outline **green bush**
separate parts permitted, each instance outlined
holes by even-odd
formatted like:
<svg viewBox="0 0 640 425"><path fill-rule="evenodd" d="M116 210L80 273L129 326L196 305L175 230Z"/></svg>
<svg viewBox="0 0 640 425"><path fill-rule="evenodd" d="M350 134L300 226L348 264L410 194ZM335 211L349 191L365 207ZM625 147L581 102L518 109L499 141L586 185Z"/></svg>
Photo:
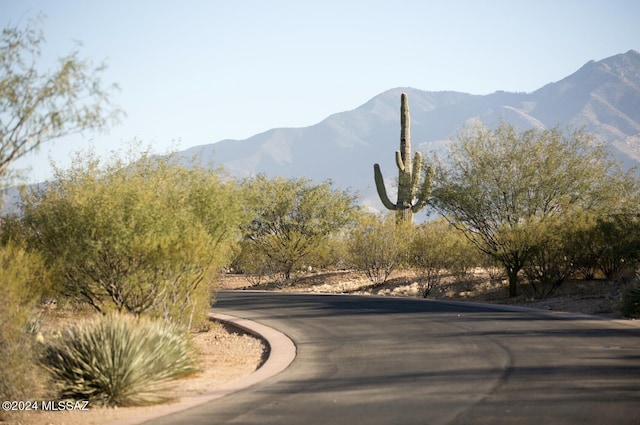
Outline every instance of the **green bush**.
<svg viewBox="0 0 640 425"><path fill-rule="evenodd" d="M463 283L470 291L475 282L472 271L482 261L475 246L468 241L461 232L457 230L442 218L422 224L414 229L409 247L409 263L416 271L421 294L426 297L439 287L444 276L448 273L452 275L457 283Z"/></svg>
<svg viewBox="0 0 640 425"><path fill-rule="evenodd" d="M580 250L582 246L576 247L572 242L575 233L580 230L584 219L581 215L567 215L560 219L552 217L548 218L546 222L538 224L537 228L529 233L530 245L529 256L522 269L530 286L525 291L526 296L531 296L537 299L542 299L552 296L569 277L580 268L585 271L584 263L580 266L582 254Z"/></svg>
<svg viewBox="0 0 640 425"><path fill-rule="evenodd" d="M238 265L248 273L282 276L283 280L288 282L295 278L296 272L325 262L327 257L325 247L332 236L354 221L358 209L355 203L355 196L348 191L334 189L330 181L318 184L304 178L289 179L277 178L270 179L262 174L242 182L244 211L248 224L242 227L242 243L241 248L244 252L238 258ZM253 258L257 259L256 264L252 265Z"/></svg>
<svg viewBox="0 0 640 425"><path fill-rule="evenodd" d="M404 222L398 224L392 214L385 217L372 215L368 216L363 215L357 225L353 228L348 237L347 246L349 262L358 270L363 271L371 282L376 285L384 284L394 270L405 264L408 250L409 237L413 224Z"/></svg>
<svg viewBox="0 0 640 425"><path fill-rule="evenodd" d="M440 285L444 272L450 265L451 251L445 242L449 240L447 237L447 226L445 220L438 220L433 222L428 222L416 228L412 237L409 249L409 264L416 269L421 295L427 297L435 289Z"/></svg>
<svg viewBox="0 0 640 425"><path fill-rule="evenodd" d="M165 322L124 314L113 314L93 318L64 330L59 338L45 345L42 362L56 383L62 399L88 400L94 405L119 406L143 405L155 403L165 400L159 393L172 379L190 374L195 371L193 352L188 336Z"/></svg>
<svg viewBox="0 0 640 425"><path fill-rule="evenodd" d="M41 255L52 272L57 296L88 304L101 313L113 311L160 317L188 328L206 324L210 297L220 270L229 260L230 249L240 217L233 185L224 180L221 172L196 166L190 167L176 164L172 157L157 157L148 152L133 152L127 158L117 152L112 159L103 160L90 153L78 154L69 170L57 169L52 184L24 190L19 217L10 218L7 233Z"/></svg>
<svg viewBox="0 0 640 425"><path fill-rule="evenodd" d="M28 253L12 244L8 244L0 247L0 358L2 362L0 369L0 399L5 400L17 400L36 397L40 395L44 382L41 382L36 360L33 355L34 351L34 334L28 331L33 329L33 320L36 316L37 303L46 285L47 278L42 261L38 256Z"/></svg>
<svg viewBox="0 0 640 425"><path fill-rule="evenodd" d="M625 317L632 318L640 318L640 283L636 282L631 284L624 290L622 298L622 312Z"/></svg>

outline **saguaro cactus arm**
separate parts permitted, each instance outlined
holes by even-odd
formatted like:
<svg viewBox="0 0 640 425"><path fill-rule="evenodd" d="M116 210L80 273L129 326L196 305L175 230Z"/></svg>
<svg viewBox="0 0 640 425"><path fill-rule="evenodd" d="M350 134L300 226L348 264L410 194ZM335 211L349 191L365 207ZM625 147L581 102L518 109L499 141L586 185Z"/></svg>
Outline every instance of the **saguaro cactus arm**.
<svg viewBox="0 0 640 425"><path fill-rule="evenodd" d="M400 151L396 151L395 154L396 165L400 171L405 171L405 165Z"/></svg>
<svg viewBox="0 0 640 425"><path fill-rule="evenodd" d="M390 201L387 194L386 189L383 177L380 168L379 164L374 164L374 177L377 191L381 201L386 208L390 210L397 210L397 205Z"/></svg>

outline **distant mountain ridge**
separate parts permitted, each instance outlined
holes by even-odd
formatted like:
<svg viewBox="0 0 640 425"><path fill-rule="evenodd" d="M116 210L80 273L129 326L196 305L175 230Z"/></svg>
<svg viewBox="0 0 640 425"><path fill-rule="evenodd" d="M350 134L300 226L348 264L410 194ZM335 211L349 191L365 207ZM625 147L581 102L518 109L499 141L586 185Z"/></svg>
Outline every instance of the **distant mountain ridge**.
<svg viewBox="0 0 640 425"><path fill-rule="evenodd" d="M464 125L477 119L492 127L501 120L521 128L585 128L609 144L616 157L624 161L626 165L640 165L640 53L633 50L598 61L590 61L574 73L559 81L550 83L531 93L515 93L500 91L487 95L474 95L452 91L429 92L411 88L395 88L382 93L353 110L334 114L314 125L302 128L275 128L243 140L226 140L189 149L179 153L188 159L196 155L203 164L223 165L233 176L247 176L262 173L270 176L307 177L319 182L330 179L339 187L352 189L360 193L364 203L378 209L383 208L377 197L373 180L373 164L379 162L391 185L396 174L394 152L399 147L399 124L400 93L408 93L411 116L411 135L413 149L425 152L444 147Z"/></svg>

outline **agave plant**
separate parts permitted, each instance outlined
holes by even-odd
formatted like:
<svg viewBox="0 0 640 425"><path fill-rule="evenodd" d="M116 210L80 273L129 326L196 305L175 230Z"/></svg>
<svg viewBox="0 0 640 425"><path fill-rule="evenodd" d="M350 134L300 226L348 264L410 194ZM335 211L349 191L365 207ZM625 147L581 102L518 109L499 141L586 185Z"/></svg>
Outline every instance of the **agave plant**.
<svg viewBox="0 0 640 425"><path fill-rule="evenodd" d="M59 387L61 397L65 399L88 400L94 405L121 406L152 404L165 400L159 393L173 379L196 372L193 351L188 336L167 323L123 314L112 314L91 319L72 326L61 333L61 337L45 345L42 361L45 368L49 371Z"/></svg>

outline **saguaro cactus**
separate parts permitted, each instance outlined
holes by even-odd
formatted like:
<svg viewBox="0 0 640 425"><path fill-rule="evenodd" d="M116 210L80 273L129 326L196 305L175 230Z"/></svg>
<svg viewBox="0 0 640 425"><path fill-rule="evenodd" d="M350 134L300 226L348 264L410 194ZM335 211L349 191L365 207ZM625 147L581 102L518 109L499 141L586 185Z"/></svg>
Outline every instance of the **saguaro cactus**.
<svg viewBox="0 0 640 425"><path fill-rule="evenodd" d="M427 169L426 176L421 183L421 176L422 158L420 152L416 152L412 164L410 136L410 118L407 93L401 93L401 123L400 150L395 153L396 164L399 171L397 197L397 203L391 202L388 197L379 164L374 164L374 178L378 194L383 204L387 209L396 211L398 220L413 222L413 214L421 210L426 205L431 190L432 178L432 168Z"/></svg>

